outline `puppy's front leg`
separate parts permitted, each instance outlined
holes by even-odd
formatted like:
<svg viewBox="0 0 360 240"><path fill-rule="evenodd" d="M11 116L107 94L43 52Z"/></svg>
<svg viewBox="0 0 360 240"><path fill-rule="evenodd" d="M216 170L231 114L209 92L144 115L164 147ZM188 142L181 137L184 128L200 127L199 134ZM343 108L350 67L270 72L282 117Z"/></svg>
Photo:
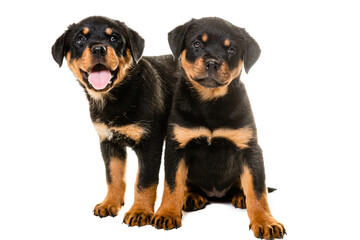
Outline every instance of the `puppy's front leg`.
<svg viewBox="0 0 360 240"><path fill-rule="evenodd" d="M126 186L125 178L126 164L126 150L124 146L120 146L118 143L106 140L101 141L101 150L106 170L106 176L108 191L104 201L96 205L94 209L94 215L101 217L111 216L114 217L117 215L120 209L124 204L124 198Z"/></svg>
<svg viewBox="0 0 360 240"><path fill-rule="evenodd" d="M188 167L186 166L185 159L180 155L177 147L177 143L170 139L167 139L166 145L165 156L165 183L162 201L161 205L154 216L151 223L154 227L167 230L180 227L181 225L182 209L184 201L185 188L186 178L187 180Z"/></svg>
<svg viewBox="0 0 360 240"><path fill-rule="evenodd" d="M246 203L247 211L250 221L250 229L254 232L255 237L267 239L282 238L286 231L284 225L278 222L271 214L267 199L267 189L265 185L265 174L261 150L258 145L247 150L247 158L241 176L241 182L246 198Z"/></svg>
<svg viewBox="0 0 360 240"><path fill-rule="evenodd" d="M163 142L163 138L159 137L151 138L141 141L134 149L138 157L138 171L137 178L135 186L135 193L133 206L131 208L124 216L124 223L130 226L142 226L150 224L150 221L154 213L154 208L156 197L156 193L158 182L158 175L160 167Z"/></svg>

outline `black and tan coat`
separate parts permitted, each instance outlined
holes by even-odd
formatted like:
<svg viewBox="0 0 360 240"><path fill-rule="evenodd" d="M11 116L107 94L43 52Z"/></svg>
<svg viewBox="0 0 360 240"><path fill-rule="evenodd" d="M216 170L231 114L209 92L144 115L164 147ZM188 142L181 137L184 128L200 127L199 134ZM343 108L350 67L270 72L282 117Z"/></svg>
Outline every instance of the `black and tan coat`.
<svg viewBox="0 0 360 240"><path fill-rule="evenodd" d="M169 33L169 44L175 58L179 59L182 70L182 74L177 85L169 118L165 155L165 183L163 197L161 205L151 223L157 228L171 229L181 226L181 219L182 209L189 211L204 208L209 198L218 198L229 197L235 207L246 208L250 219L250 226L256 237L269 239L276 238L282 238L285 232L285 227L272 216L267 201L267 189L265 183L265 172L262 151L258 143L256 127L249 100L244 85L240 80L240 74L243 68L247 73L260 56L260 49L257 43L246 31L218 18L205 18L197 20L194 19L176 28Z"/></svg>
<svg viewBox="0 0 360 240"><path fill-rule="evenodd" d="M144 41L138 33L127 27L124 23L104 17L89 17L76 24L71 24L65 33L58 38L52 48L52 53L55 61L61 66L65 56L68 66L84 89L89 102L91 120L99 136L102 155L105 163L108 192L103 202L96 205L93 213L98 217L116 216L124 202L124 197L126 185L125 179L126 159L126 147L131 147L136 153L138 157L138 170L135 191L135 201L132 207L124 216L124 222L131 226L142 226L150 223L150 219L154 212L154 207L163 142L165 137L167 120L175 78L177 63L172 56L146 57L141 58L144 47Z"/></svg>

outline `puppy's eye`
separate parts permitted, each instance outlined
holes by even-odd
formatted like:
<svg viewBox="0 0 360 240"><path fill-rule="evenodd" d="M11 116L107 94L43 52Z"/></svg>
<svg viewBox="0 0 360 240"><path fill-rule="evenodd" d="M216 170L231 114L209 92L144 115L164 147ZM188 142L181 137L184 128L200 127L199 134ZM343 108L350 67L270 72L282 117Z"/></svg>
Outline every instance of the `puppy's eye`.
<svg viewBox="0 0 360 240"><path fill-rule="evenodd" d="M119 39L117 36L114 35L110 37L110 41L112 42L116 42L120 40Z"/></svg>
<svg viewBox="0 0 360 240"><path fill-rule="evenodd" d="M76 39L76 41L75 41L77 45L81 45L81 44L85 43L86 39L86 37L82 35L79 35Z"/></svg>
<svg viewBox="0 0 360 240"><path fill-rule="evenodd" d="M200 41L197 40L193 43L193 47L196 49L194 50L198 50L202 48L202 43Z"/></svg>
<svg viewBox="0 0 360 240"><path fill-rule="evenodd" d="M227 51L228 51L228 53L232 55L236 53L236 49L233 47L229 47Z"/></svg>
<svg viewBox="0 0 360 240"><path fill-rule="evenodd" d="M79 45L83 45L81 44L85 43L86 39L86 37L82 35L81 35L77 36L77 37L75 41L76 44Z"/></svg>

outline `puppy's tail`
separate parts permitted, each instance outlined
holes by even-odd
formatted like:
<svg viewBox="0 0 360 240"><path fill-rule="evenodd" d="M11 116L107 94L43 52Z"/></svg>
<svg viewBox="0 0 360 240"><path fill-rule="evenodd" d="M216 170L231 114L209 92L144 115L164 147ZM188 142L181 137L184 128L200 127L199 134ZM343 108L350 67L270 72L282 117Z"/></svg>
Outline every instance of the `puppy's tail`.
<svg viewBox="0 0 360 240"><path fill-rule="evenodd" d="M269 187L267 189L269 194L270 193L276 191L278 189Z"/></svg>

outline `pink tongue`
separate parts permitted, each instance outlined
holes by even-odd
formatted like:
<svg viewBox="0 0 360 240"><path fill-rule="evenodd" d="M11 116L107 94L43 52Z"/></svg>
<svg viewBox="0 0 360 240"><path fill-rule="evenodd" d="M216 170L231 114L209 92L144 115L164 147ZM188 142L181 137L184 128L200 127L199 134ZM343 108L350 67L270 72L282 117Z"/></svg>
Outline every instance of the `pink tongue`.
<svg viewBox="0 0 360 240"><path fill-rule="evenodd" d="M111 75L110 71L106 70L102 70L100 71L91 71L89 74L88 79L92 86L97 90L101 90L105 88L107 86L111 79Z"/></svg>

